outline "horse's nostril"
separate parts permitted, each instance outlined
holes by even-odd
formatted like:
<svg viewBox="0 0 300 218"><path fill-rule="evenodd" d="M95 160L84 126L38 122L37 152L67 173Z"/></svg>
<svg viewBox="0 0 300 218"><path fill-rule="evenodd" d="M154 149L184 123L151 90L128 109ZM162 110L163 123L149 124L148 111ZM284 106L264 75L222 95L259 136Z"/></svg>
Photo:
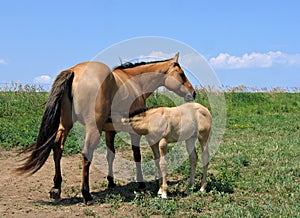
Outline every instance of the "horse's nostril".
<svg viewBox="0 0 300 218"><path fill-rule="evenodd" d="M194 90L192 94L194 99L196 98L196 92Z"/></svg>

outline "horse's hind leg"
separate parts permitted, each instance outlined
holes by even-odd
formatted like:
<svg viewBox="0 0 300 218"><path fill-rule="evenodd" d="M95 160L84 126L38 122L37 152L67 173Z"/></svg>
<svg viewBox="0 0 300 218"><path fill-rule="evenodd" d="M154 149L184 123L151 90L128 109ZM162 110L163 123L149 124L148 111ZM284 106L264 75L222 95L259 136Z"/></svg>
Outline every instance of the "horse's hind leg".
<svg viewBox="0 0 300 218"><path fill-rule="evenodd" d="M54 182L54 187L52 187L49 193L50 193L50 197L57 200L60 198L61 190L62 177L61 174L61 167L60 163L65 142L70 130L73 126L73 123L71 109L71 103L67 95L67 93L64 93L63 98L61 109L60 123L59 126L54 144L53 151L53 155L55 166L55 175L53 180Z"/></svg>
<svg viewBox="0 0 300 218"><path fill-rule="evenodd" d="M196 169L198 157L196 152L195 145L196 138L195 137L189 138L191 139L186 140L186 148L189 156L190 166L190 177L188 186L184 193L189 195L190 189L193 185L194 184L195 176Z"/></svg>
<svg viewBox="0 0 300 218"><path fill-rule="evenodd" d="M111 188L115 187L117 185L114 183L113 170L113 163L115 156L114 140L116 132L114 131L108 131L110 132L106 132L105 136L106 140L106 145L108 149L107 150L107 156L106 156L108 163L108 174L107 178L108 182L108 187Z"/></svg>
<svg viewBox="0 0 300 218"><path fill-rule="evenodd" d="M99 143L100 141L100 136L101 136L97 128L92 128L87 126L86 129L86 133L84 146L82 150L82 159L83 163L82 174L82 185L81 190L83 197L85 205L86 204L92 203L93 198L92 197L90 193L89 186L89 170L93 155L94 150Z"/></svg>
<svg viewBox="0 0 300 218"><path fill-rule="evenodd" d="M55 175L53 180L54 184L54 187L52 187L49 193L50 193L50 197L56 200L60 199L61 189L62 178L61 173L61 165L60 165L63 149L64 151L64 144L66 140L67 136L69 132L72 127L72 123L71 123L65 127L61 124L60 124L54 145L53 150L53 157L55 165Z"/></svg>
<svg viewBox="0 0 300 218"><path fill-rule="evenodd" d="M153 153L155 164L157 168L158 172L159 184L159 189L157 194L160 196L162 195L162 191L161 187L162 183L162 175L159 163L160 159L160 154L159 150L158 143L157 143L153 145L151 145L151 148Z"/></svg>

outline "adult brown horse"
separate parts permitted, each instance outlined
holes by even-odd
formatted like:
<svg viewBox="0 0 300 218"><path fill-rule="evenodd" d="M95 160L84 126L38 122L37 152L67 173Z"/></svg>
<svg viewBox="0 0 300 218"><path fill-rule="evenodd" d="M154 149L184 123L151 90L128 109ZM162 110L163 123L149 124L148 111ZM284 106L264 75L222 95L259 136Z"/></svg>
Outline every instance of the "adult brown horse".
<svg viewBox="0 0 300 218"><path fill-rule="evenodd" d="M87 62L81 63L67 70L63 71L58 75L53 83L46 106L36 143L29 146L24 152L30 152L29 156L25 158L23 165L16 169L16 172L21 174L28 173L32 174L38 171L44 164L49 156L52 148L55 165L54 187L50 191L50 197L56 199L60 199L62 180L60 162L66 138L73 125L74 122L78 121L86 127L85 141L82 150L83 169L82 170L82 183L81 190L85 204L93 200L89 190L89 169L93 156L94 149L98 145L103 127L110 114L135 110L138 108L145 107L145 100L158 87L163 86L189 101L195 99L195 91L178 63L178 53L174 58L162 61L157 61L145 63L127 64L116 67L112 72L105 64L98 62ZM114 186L112 174L112 162L114 158L114 148L113 139L116 132L107 132L106 142L109 147L107 157L110 164L109 171L109 176L110 186ZM134 153L136 162L140 162L140 157L139 142L140 136L135 135L131 135ZM137 163L138 182L143 182L140 164Z"/></svg>

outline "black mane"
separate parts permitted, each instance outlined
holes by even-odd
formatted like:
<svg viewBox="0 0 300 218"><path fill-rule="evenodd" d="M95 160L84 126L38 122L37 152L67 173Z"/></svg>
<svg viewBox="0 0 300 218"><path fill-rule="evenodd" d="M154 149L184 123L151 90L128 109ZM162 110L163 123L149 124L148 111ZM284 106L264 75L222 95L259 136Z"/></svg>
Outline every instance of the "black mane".
<svg viewBox="0 0 300 218"><path fill-rule="evenodd" d="M140 108L134 111L129 113L129 116L130 118L145 112L154 108L157 108L155 107L146 108L148 107L144 108Z"/></svg>
<svg viewBox="0 0 300 218"><path fill-rule="evenodd" d="M124 69L133 68L139 66L150 64L159 63L171 60L173 58L169 59L156 61L144 62L145 61L135 63L129 62L127 62L113 68L113 70L120 69Z"/></svg>
<svg viewBox="0 0 300 218"><path fill-rule="evenodd" d="M144 107L146 108L141 108L137 109L132 112L131 112L127 115L123 115L123 117L127 117L126 118L128 117L131 118L135 116L143 113L154 108L157 108L155 107L149 107L151 108ZM112 120L111 115L107 118L106 123L112 123Z"/></svg>

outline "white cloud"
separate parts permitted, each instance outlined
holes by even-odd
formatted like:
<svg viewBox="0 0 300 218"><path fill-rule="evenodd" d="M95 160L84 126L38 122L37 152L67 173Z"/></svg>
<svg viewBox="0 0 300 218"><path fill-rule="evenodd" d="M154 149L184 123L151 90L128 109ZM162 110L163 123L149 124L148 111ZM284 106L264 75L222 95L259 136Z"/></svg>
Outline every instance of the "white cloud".
<svg viewBox="0 0 300 218"><path fill-rule="evenodd" d="M182 56L182 61L179 63L186 67L190 67L189 66L201 63L206 62L205 58L200 55L201 54L193 53L188 53L190 54L186 54Z"/></svg>
<svg viewBox="0 0 300 218"><path fill-rule="evenodd" d="M152 57L158 58L167 59L171 58L175 56L175 53L166 53L159 51L154 51L152 52L151 52L149 56Z"/></svg>
<svg viewBox="0 0 300 218"><path fill-rule="evenodd" d="M174 57L176 53L165 53L161 51L154 51L147 55L141 55L138 59L141 61L151 61L169 59ZM183 54L179 53L179 60L180 64L185 66L186 67L192 64L202 62L204 61L203 57L195 53L193 53Z"/></svg>
<svg viewBox="0 0 300 218"><path fill-rule="evenodd" d="M148 55L142 55L138 57L136 61L155 61L160 60L169 59L173 57L174 57L175 53L166 53L159 51L153 51Z"/></svg>
<svg viewBox="0 0 300 218"><path fill-rule="evenodd" d="M51 84L52 79L51 78L50 76L46 75L42 75L34 78L34 82L40 84Z"/></svg>
<svg viewBox="0 0 300 218"><path fill-rule="evenodd" d="M249 54L247 53L241 56L234 56L227 53L220 53L217 57L209 58L209 62L213 68L233 69L250 68L266 68L271 67L275 65L292 66L296 65L300 66L300 54L289 54L283 53L279 51L273 52L275 51L271 51L267 53L258 53L254 52Z"/></svg>
<svg viewBox="0 0 300 218"><path fill-rule="evenodd" d="M7 64L7 61L3 60L5 59L0 59L0 65L4 65Z"/></svg>

